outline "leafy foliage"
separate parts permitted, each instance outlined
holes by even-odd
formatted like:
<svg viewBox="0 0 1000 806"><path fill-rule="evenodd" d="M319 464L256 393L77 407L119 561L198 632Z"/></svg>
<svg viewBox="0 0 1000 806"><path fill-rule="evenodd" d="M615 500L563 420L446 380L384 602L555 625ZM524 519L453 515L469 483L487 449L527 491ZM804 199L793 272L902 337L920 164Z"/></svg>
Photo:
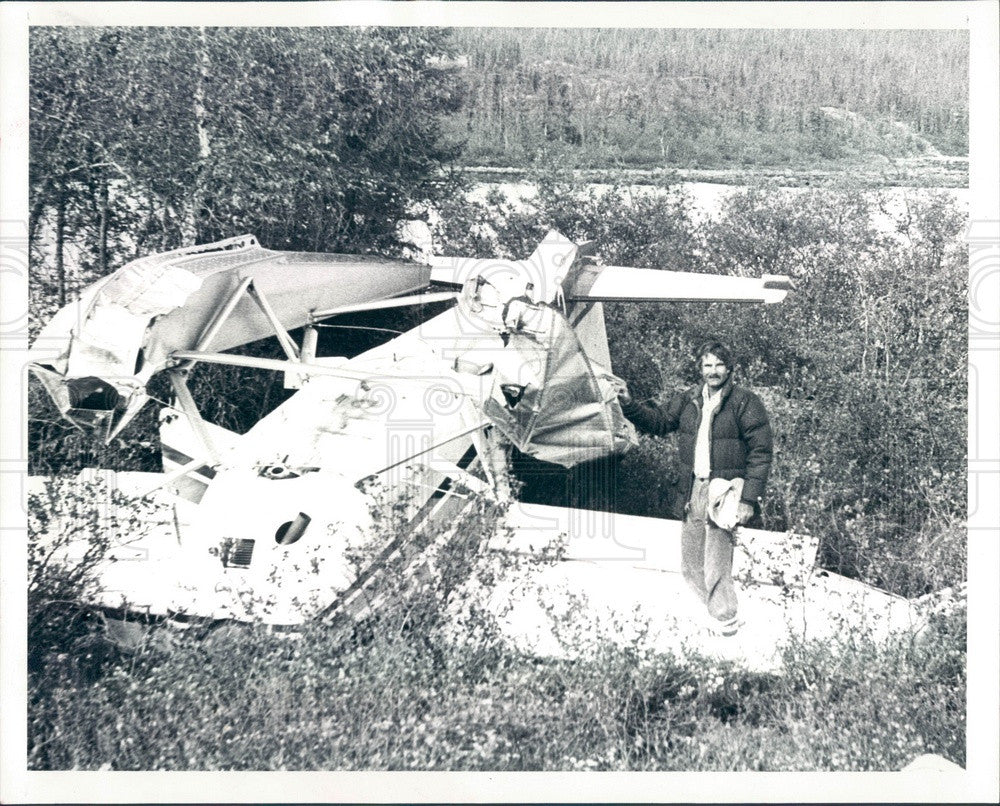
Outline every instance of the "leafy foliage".
<svg viewBox="0 0 1000 806"><path fill-rule="evenodd" d="M439 170L456 152L443 138L439 118L462 104L462 88L454 67L448 67L448 32L436 29L332 28L33 28L31 35L31 240L36 303L63 304L78 288L137 255L251 231L269 248L315 251L394 249L396 222L453 187L454 181ZM44 317L52 308L35 308L36 317Z"/></svg>
<svg viewBox="0 0 1000 806"><path fill-rule="evenodd" d="M145 503L128 500L98 476L80 483L61 477L46 479L28 492L27 615L29 687L33 694L53 683L52 674L85 686L99 674L113 652L101 636L101 617L82 602L99 590L97 568L116 544L128 541L130 535L143 527L143 519L150 514ZM129 512L128 517L122 518L120 512Z"/></svg>
<svg viewBox="0 0 1000 806"><path fill-rule="evenodd" d="M747 673L691 653L683 659L597 643L579 660L538 659L519 654L504 641L495 616L468 589L472 577L487 591L496 574L517 573L517 556L477 550L493 529L489 506L479 501L482 530L470 529L435 550L436 575L384 575L377 615L345 622L312 624L292 635L253 625L208 631L153 626L129 654L118 653L89 635L83 644L64 635L60 644L41 647L32 676L28 755L30 769L174 770L898 770L918 754L934 752L964 764L965 624L961 612L937 617L925 635L872 645L863 635L839 644L791 643L783 676ZM571 637L578 626L571 610L556 627ZM39 513L75 505L39 502Z"/></svg>
<svg viewBox="0 0 1000 806"><path fill-rule="evenodd" d="M516 570L517 556L477 550L495 526L488 505L480 500L474 529L462 530L434 553L435 576L388 574L376 593L382 601L376 614L354 621L312 624L293 636L253 625L209 632L153 626L131 653L122 654L100 637L94 618L76 602L115 534L127 535L140 521L103 523L101 512L121 509L113 490L83 489L54 481L31 496L29 693L31 699L28 754L31 769L178 770L448 769L453 770L871 770L899 768L920 753L934 752L964 764L965 624L961 613L937 616L915 644L909 635L879 646L860 636L841 644L791 643L782 677L746 673L690 654L683 660L599 644L578 661L542 660L521 655L505 644L493 613L465 592L470 577L490 591L491 579ZM91 535L90 547L79 563L60 565L59 548L80 535ZM578 627L572 609L557 628L572 637ZM383 526L390 535L399 513L389 501Z"/></svg>

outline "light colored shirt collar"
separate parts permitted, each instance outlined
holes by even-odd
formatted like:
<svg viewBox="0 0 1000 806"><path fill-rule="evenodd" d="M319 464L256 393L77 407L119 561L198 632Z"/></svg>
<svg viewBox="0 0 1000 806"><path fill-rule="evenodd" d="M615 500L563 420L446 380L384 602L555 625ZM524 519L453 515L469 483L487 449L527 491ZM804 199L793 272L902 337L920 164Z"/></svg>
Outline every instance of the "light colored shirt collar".
<svg viewBox="0 0 1000 806"><path fill-rule="evenodd" d="M693 471L698 478L708 478L711 470L711 424L716 412L720 408L722 396L722 387L710 393L708 385L704 383L702 391L703 406L695 443Z"/></svg>

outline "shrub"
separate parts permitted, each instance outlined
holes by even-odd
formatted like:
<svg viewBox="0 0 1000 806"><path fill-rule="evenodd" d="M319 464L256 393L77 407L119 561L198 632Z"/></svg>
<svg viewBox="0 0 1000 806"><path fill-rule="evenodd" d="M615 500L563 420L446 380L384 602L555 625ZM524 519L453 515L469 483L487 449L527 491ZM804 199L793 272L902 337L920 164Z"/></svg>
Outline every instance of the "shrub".
<svg viewBox="0 0 1000 806"><path fill-rule="evenodd" d="M964 631L953 617L923 645L853 646L800 645L790 649L785 677L753 675L697 658L641 657L626 649L599 646L577 661L533 659L517 654L488 635L448 641L419 625L401 632L383 624L364 640L345 643L325 625L313 625L294 638L251 626L206 640L187 633L172 637L169 653L150 645L88 685L52 679L33 707L34 729L29 755L33 769L198 770L324 770L341 769L424 770L880 770L901 768L919 753L934 752L964 764Z"/></svg>

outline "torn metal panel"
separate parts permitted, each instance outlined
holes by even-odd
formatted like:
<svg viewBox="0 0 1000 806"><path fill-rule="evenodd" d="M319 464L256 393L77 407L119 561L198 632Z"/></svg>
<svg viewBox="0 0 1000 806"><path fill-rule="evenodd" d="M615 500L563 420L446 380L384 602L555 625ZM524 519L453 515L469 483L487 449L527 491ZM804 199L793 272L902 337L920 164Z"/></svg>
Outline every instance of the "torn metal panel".
<svg viewBox="0 0 1000 806"><path fill-rule="evenodd" d="M618 379L591 362L572 327L562 314L549 306L511 303L506 321L510 328L508 341L494 368L492 389L483 406L484 412L521 451L542 460L569 467L590 460L624 452L636 443L635 431L622 414L617 398Z"/></svg>

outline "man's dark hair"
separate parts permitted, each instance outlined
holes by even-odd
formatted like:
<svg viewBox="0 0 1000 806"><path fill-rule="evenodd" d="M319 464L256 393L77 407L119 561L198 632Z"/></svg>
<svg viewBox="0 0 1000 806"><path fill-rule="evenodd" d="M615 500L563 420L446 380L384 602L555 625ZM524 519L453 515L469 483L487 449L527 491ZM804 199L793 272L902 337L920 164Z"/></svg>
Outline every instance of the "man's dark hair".
<svg viewBox="0 0 1000 806"><path fill-rule="evenodd" d="M734 370L734 365L731 351L725 345L715 340L702 343L695 351L695 360L699 365L705 355L712 354L722 361L730 372Z"/></svg>

